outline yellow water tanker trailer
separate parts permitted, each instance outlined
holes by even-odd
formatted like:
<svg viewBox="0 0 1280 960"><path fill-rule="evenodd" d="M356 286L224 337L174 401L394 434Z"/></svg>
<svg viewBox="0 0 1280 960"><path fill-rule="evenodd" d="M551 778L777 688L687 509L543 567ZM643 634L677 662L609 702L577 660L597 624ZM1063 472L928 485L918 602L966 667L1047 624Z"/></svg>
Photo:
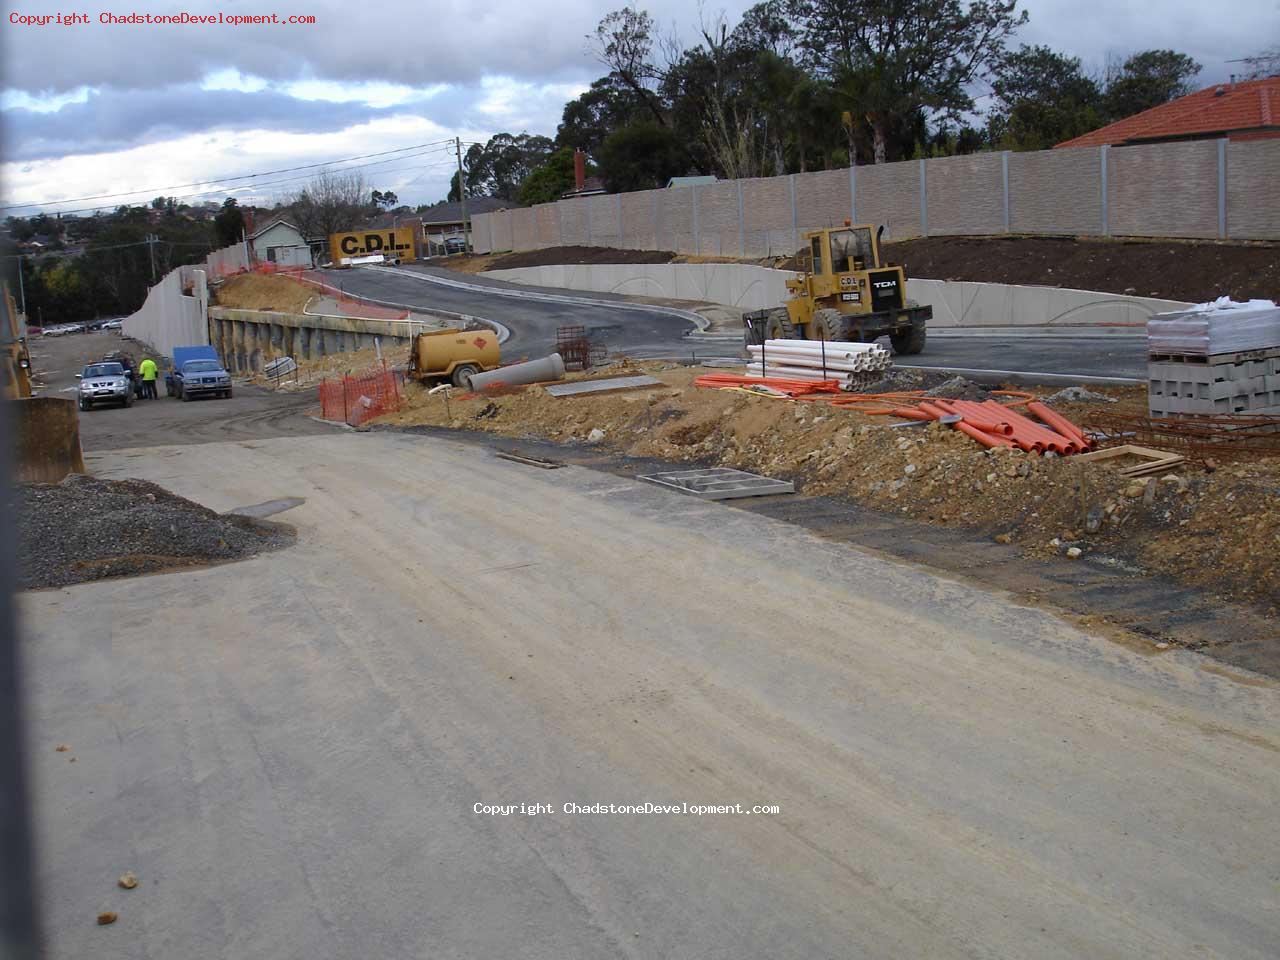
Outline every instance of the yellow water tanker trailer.
<svg viewBox="0 0 1280 960"><path fill-rule="evenodd" d="M446 329L417 333L411 344L407 371L410 376L423 381L449 379L455 386L467 388L467 376L495 369L500 365L500 349L497 334L487 330Z"/></svg>

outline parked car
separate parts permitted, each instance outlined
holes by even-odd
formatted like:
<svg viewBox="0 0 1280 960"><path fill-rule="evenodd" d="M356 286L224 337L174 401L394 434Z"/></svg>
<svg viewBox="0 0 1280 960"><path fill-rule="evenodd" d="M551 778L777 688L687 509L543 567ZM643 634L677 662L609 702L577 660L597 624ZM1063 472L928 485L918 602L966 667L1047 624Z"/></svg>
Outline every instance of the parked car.
<svg viewBox="0 0 1280 960"><path fill-rule="evenodd" d="M446 237L445 244L445 249L447 254L466 253L466 242L464 237Z"/></svg>
<svg viewBox="0 0 1280 960"><path fill-rule="evenodd" d="M102 323L101 329L108 330L115 330L122 329L123 321L122 317L115 319L108 320Z"/></svg>
<svg viewBox="0 0 1280 960"><path fill-rule="evenodd" d="M83 411L90 410L94 405L104 403L118 403L128 408L133 402L133 390L131 380L127 375L124 366L118 361L94 363L86 365L77 377L80 381L78 392L79 409Z"/></svg>
<svg viewBox="0 0 1280 960"><path fill-rule="evenodd" d="M43 336L62 336L72 332L72 326L65 324L44 327Z"/></svg>
<svg viewBox="0 0 1280 960"><path fill-rule="evenodd" d="M233 389L230 375L223 367L213 346L174 347L172 370L165 375L166 391L169 396L175 396L186 401L198 396L220 396L231 398Z"/></svg>

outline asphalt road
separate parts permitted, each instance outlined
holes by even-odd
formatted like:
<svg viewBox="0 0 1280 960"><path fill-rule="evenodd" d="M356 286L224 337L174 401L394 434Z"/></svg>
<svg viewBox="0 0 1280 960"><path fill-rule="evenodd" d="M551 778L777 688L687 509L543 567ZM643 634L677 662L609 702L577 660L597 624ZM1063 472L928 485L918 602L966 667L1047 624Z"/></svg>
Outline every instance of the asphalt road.
<svg viewBox="0 0 1280 960"><path fill-rule="evenodd" d="M578 467L539 471L454 441L384 432L98 451L86 459L100 475L146 477L219 510L293 496L306 502L279 516L299 530L296 547L241 563L22 596L41 892L50 957L183 957L868 958L1274 957L1280 931L1274 798L1280 794L1280 686L1181 651L1138 653L993 594L812 536L789 524ZM777 813L565 813L565 803L774 806ZM550 804L549 813L495 815L475 805ZM115 886L125 869L138 873L136 891ZM99 909L119 911L116 925L96 926Z"/></svg>
<svg viewBox="0 0 1280 960"><path fill-rule="evenodd" d="M670 355L680 352L683 332L693 329L693 323L666 313L641 309L612 309L584 303L545 302L479 292L428 282L434 276L517 291L530 289L491 280L479 281L467 276L424 266L405 267L394 269L355 269L326 271L330 283L355 296L367 297L425 310L437 309L477 316L503 323L513 335L502 347L504 357L541 356L554 350L557 327L579 325L607 344L610 351L639 357ZM573 291L556 291L561 295L573 297Z"/></svg>
<svg viewBox="0 0 1280 960"><path fill-rule="evenodd" d="M435 308L497 320L512 330L512 338L503 348L506 355L536 355L553 349L556 326L581 323L606 341L610 350L637 356L738 356L737 337L711 341L685 340L684 335L692 325L670 315L596 305L541 302L427 282L431 276L486 287L496 291L550 293L561 297L626 302L626 297L529 286L414 264L396 269L329 271L331 283L353 294L428 310ZM1017 374L1144 379L1147 373L1144 336L1042 336L1039 331L992 336L990 331L962 331L949 328L934 332L923 355L902 358L902 364L969 371L1004 371Z"/></svg>
<svg viewBox="0 0 1280 960"><path fill-rule="evenodd" d="M307 415L318 405L315 390L294 394L278 394L253 386L237 383L231 399L199 399L186 402L165 396L162 382L157 400L135 400L133 407L101 406L78 413L82 446L85 451L157 444L190 443L329 433L337 428L313 421ZM42 396L76 399L78 382L75 376L85 364L101 359L107 352L122 349L133 353L136 361L142 360L141 346L113 332L96 332L47 338L33 338L29 344L35 378Z"/></svg>

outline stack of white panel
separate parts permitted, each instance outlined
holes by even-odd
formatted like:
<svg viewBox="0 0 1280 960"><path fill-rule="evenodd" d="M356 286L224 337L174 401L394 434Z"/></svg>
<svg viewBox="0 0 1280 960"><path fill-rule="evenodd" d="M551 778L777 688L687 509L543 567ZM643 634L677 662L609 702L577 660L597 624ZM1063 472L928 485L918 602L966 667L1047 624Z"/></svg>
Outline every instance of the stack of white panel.
<svg viewBox="0 0 1280 960"><path fill-rule="evenodd" d="M1253 300L1241 303L1224 297L1212 302L1197 305L1187 310L1155 315L1147 323L1147 342L1149 354L1210 356L1280 347L1280 308L1271 300Z"/></svg>
<svg viewBox="0 0 1280 960"><path fill-rule="evenodd" d="M886 371L892 364L890 352L877 344L854 343L841 341L784 340L767 340L763 346L749 344L750 361L747 368L747 375L788 379L849 381L865 374Z"/></svg>

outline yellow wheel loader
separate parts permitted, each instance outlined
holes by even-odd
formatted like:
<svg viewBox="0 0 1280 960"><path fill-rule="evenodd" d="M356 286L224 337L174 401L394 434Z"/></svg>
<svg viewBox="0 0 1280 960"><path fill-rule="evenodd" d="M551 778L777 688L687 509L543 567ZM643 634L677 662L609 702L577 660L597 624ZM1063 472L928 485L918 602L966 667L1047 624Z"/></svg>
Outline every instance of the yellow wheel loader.
<svg viewBox="0 0 1280 960"><path fill-rule="evenodd" d="M796 339L869 342L888 335L896 354L919 354L925 347L927 322L932 316L932 308L907 301L904 267L882 262L879 240L884 228L873 229L870 225L852 225L847 222L844 227L819 230L804 235L808 245L803 258L804 276L785 281L791 296L781 307L747 313L744 318L751 343L767 339Z"/></svg>

